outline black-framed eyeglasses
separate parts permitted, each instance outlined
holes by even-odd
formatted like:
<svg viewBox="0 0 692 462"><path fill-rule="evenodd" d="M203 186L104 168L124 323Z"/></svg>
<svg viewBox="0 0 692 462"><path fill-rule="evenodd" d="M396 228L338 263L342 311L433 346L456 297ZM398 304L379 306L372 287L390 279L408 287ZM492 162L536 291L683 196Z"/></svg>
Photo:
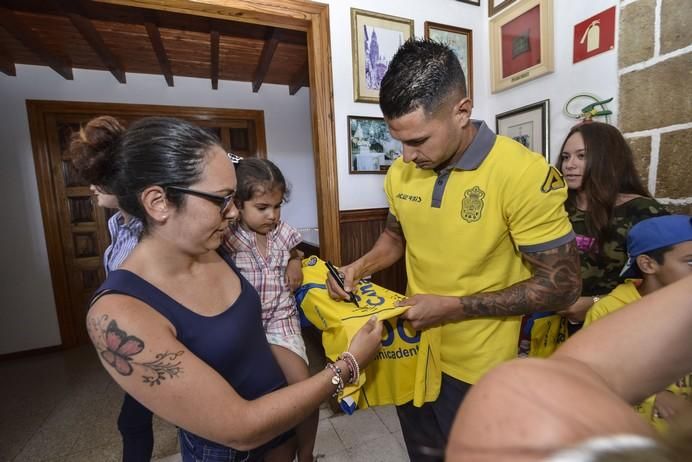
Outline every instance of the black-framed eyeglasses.
<svg viewBox="0 0 692 462"><path fill-rule="evenodd" d="M197 196L208 200L216 204L220 207L221 216L225 214L235 198L235 191L225 196L215 194L178 186L167 186L166 189L180 192L186 194Z"/></svg>
<svg viewBox="0 0 692 462"><path fill-rule="evenodd" d="M244 158L231 152L228 152L227 155L230 161L234 164L237 164Z"/></svg>

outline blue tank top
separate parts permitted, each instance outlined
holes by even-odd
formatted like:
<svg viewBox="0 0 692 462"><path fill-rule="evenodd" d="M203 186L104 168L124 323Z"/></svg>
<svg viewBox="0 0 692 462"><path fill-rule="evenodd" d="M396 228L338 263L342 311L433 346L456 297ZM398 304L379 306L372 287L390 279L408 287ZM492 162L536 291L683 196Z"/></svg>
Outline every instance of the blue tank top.
<svg viewBox="0 0 692 462"><path fill-rule="evenodd" d="M241 283L241 292L237 300L225 311L215 316L202 316L188 309L145 280L130 271L120 269L111 272L92 298L92 303L100 297L110 293L125 294L140 300L161 314L173 324L177 333L177 339L198 357L225 378L238 394L247 400L251 400L286 386L286 380L272 353L264 332L261 319L261 302L258 294L252 286L239 272L226 251L219 249L219 254L239 278Z"/></svg>

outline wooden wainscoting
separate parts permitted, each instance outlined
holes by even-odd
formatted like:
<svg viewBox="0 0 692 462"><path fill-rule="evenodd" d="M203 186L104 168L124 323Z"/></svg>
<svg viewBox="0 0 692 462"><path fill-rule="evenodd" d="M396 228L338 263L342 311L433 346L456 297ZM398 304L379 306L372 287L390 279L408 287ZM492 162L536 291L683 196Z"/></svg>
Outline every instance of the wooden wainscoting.
<svg viewBox="0 0 692 462"><path fill-rule="evenodd" d="M343 264L350 263L371 249L377 239L384 229L388 212L388 208L378 208L376 209L367 209L340 211L341 259ZM406 288L406 272L404 258L394 265L373 275L372 280L377 284L404 295Z"/></svg>

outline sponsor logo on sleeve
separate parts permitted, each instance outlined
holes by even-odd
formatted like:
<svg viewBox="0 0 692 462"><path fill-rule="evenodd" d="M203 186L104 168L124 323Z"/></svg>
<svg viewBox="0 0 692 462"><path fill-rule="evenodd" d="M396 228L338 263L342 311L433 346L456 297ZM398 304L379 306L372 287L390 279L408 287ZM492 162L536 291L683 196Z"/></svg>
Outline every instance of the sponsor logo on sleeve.
<svg viewBox="0 0 692 462"><path fill-rule="evenodd" d="M550 166L548 173L541 187L541 190L544 194L554 190L558 190L564 188L566 185L564 180L561 174L554 166Z"/></svg>

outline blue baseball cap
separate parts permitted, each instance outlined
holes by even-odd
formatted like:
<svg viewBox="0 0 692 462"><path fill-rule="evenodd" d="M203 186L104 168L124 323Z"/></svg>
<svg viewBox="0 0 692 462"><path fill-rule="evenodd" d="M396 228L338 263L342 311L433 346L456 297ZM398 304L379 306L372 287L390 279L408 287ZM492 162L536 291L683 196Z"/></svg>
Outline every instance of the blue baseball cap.
<svg viewBox="0 0 692 462"><path fill-rule="evenodd" d="M684 242L692 240L692 217L687 215L668 215L649 218L638 223L631 228L627 237L627 245L628 259L620 275L624 278L634 278L641 277L636 263L636 257L651 251L675 245Z"/></svg>

